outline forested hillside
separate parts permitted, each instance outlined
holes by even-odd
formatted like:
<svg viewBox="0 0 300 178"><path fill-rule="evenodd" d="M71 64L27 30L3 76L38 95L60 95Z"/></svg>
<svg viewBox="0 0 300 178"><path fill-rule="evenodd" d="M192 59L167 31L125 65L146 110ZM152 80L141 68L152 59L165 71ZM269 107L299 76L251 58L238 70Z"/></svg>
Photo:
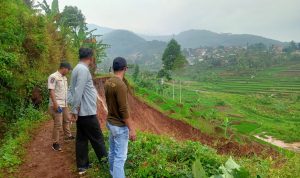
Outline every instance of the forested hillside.
<svg viewBox="0 0 300 178"><path fill-rule="evenodd" d="M107 72L112 63L112 59L118 56L123 56L127 59L129 63L134 64L139 64L143 68L157 70L161 67L161 62L160 58L163 52L163 50L166 46L166 43L161 41L147 41L140 37L134 33L126 30L115 30L111 32L104 34L101 38L105 44L109 44L110 47L106 50L107 55L107 59L101 63L101 69Z"/></svg>
<svg viewBox="0 0 300 178"><path fill-rule="evenodd" d="M63 59L69 60L74 65L77 58L77 52L75 47L72 43L72 39L68 37L68 33L63 33L58 31L58 26L55 22L55 16L51 17L45 16L32 8L30 1L15 0L17 1L4 0L0 4L1 13L0 14L0 63L1 67L0 78L1 85L0 86L0 98L1 102L0 109L0 117L9 122L17 119L20 115L23 109L27 107L30 103L31 93L36 86L41 89L45 89L46 78L49 73L53 72L57 69L59 62Z"/></svg>
<svg viewBox="0 0 300 178"><path fill-rule="evenodd" d="M48 107L48 98L47 79L49 75L57 70L61 61L68 61L74 66L78 60L78 50L80 46L91 47L95 52L94 64L91 69L94 73L96 62L99 62L104 54L105 45L100 42L96 42L95 36L92 32L87 30L84 16L78 8L74 6L66 6L62 12L59 11L58 0L54 0L51 5L44 1L35 4L30 0L4 0L0 2L0 107L0 178L3 169L7 168L12 169L14 165L20 164L21 160L20 156L23 152L23 144L29 140L29 130L34 129L41 120L48 118L44 114Z"/></svg>
<svg viewBox="0 0 300 178"><path fill-rule="evenodd" d="M53 1L52 6L48 5L45 1L37 6L34 6L32 1L28 0L19 0L13 1L5 0L0 3L1 12L0 13L0 63L1 67L0 78L0 98L1 102L0 109L0 118L9 122L13 120L17 120L21 113L20 112L30 104L32 98L36 103L33 104L40 104L41 96L37 96L32 96L32 92L42 91L43 95L47 92L45 87L47 76L58 68L59 63L64 60L68 61L75 66L78 59L77 54L79 46L84 45L89 45L88 40L93 37L91 32L88 32L85 26L85 20L83 14L75 7L70 6L65 8L62 13L59 12L58 1ZM75 21L71 15L77 15L79 20ZM98 43L98 54L101 54L101 49ZM47 102L47 98L43 98L43 102Z"/></svg>

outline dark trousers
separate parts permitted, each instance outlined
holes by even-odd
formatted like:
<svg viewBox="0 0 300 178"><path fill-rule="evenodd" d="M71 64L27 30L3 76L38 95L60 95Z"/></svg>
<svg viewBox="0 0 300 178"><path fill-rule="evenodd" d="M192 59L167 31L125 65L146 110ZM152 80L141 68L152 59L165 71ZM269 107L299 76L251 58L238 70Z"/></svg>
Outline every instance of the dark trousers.
<svg viewBox="0 0 300 178"><path fill-rule="evenodd" d="M85 168L89 165L88 150L88 140L89 140L95 152L100 163L102 162L102 158L107 157L107 154L104 141L103 135L99 125L99 122L96 116L97 115L92 115L88 116L79 116L77 122L76 121L77 126L76 143L76 159L77 167L80 168Z"/></svg>

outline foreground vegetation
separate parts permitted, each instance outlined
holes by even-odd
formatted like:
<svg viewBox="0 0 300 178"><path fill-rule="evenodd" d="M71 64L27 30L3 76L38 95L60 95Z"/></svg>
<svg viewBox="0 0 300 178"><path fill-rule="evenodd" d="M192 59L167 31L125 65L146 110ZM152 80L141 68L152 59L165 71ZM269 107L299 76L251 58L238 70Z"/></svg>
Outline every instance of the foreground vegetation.
<svg viewBox="0 0 300 178"><path fill-rule="evenodd" d="M126 175L130 177L192 177L196 170L192 168L196 160L200 162L206 175L208 176L224 174L224 170L221 168L230 157L229 155L218 155L214 149L202 145L198 142L187 141L181 142L162 136L159 136L146 133L138 133L138 141L129 143L128 159L125 168ZM251 177L296 177L300 175L299 168L294 165L299 165L300 157L293 155L288 158L288 160L280 160L264 159L257 157L245 158L247 157L238 157L233 159L242 166L234 177L244 178ZM91 161L94 163L94 167L87 173L91 177L99 177L103 178L109 177L108 165L99 165L96 156L92 150L90 150ZM108 141L108 133L105 131L105 140ZM285 163L280 163L282 161Z"/></svg>

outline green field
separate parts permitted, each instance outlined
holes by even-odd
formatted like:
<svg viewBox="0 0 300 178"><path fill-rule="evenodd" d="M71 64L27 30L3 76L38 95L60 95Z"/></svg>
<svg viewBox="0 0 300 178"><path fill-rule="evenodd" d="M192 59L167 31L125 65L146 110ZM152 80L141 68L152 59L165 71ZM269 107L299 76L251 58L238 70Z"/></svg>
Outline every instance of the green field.
<svg viewBox="0 0 300 178"><path fill-rule="evenodd" d="M147 98L154 104L159 105L162 110L174 118L184 120L194 126L210 133L217 127L223 127L225 118L229 119L229 128L233 131L246 135L252 136L263 132L267 135L270 135L287 142L291 142L300 141L300 64L295 64L275 67L259 72L254 76L243 76L231 75L229 72L219 71L219 80L211 82L205 81L206 82L193 81L192 79L177 77L175 81L174 88L175 97L173 101L173 82L164 82L164 90L156 90L144 88L137 89L137 93ZM180 82L181 80L181 94L182 102L180 105ZM156 82L157 87L162 87Z"/></svg>

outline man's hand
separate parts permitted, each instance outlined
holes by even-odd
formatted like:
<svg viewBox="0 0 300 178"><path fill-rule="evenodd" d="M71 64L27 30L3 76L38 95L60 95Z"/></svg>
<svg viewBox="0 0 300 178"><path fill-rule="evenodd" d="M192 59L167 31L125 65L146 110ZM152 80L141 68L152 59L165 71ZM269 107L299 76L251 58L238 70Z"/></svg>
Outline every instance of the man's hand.
<svg viewBox="0 0 300 178"><path fill-rule="evenodd" d="M57 103L55 101L53 104L53 110L56 112L58 112L58 107L59 107Z"/></svg>
<svg viewBox="0 0 300 178"><path fill-rule="evenodd" d="M107 114L108 114L108 110L105 103L98 94L97 97L98 100L96 101L99 101L104 109L104 110L106 113Z"/></svg>
<svg viewBox="0 0 300 178"><path fill-rule="evenodd" d="M73 114L72 112L70 120L72 122L76 122L78 118L78 115L77 114Z"/></svg>
<svg viewBox="0 0 300 178"><path fill-rule="evenodd" d="M130 131L129 129L129 138L131 141L135 141L137 137L136 138L136 133L135 129L131 129Z"/></svg>
<svg viewBox="0 0 300 178"><path fill-rule="evenodd" d="M104 112L105 110L106 114L108 114L108 110L105 104L103 104Z"/></svg>

